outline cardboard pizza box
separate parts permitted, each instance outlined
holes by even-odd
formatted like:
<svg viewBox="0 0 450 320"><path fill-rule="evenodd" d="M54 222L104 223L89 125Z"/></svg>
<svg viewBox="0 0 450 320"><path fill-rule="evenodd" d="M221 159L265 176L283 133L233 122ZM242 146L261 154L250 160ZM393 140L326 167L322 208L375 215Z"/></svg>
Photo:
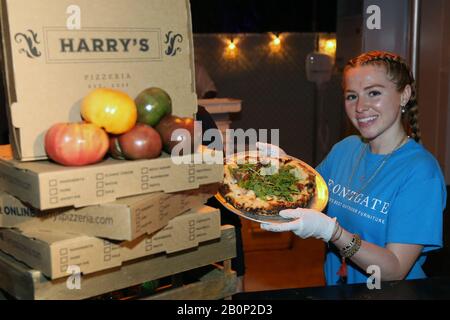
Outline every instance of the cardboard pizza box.
<svg viewBox="0 0 450 320"><path fill-rule="evenodd" d="M38 0L0 0L0 7L2 46L2 72L6 86L7 110L10 126L10 135L15 158L22 161L46 159L43 140L46 131L55 123L80 121L80 105L82 98L95 88L106 87L124 91L133 98L140 92L149 87L161 87L171 96L174 115L192 117L197 110L197 100L195 92L192 27L189 0Z"/></svg>
<svg viewBox="0 0 450 320"><path fill-rule="evenodd" d="M40 210L68 207L72 206L76 208L112 202L120 198L125 197L156 192L161 192L169 193L196 189L204 185L223 181L223 152L202 148L202 151L193 155L187 155L175 157L165 154L156 159L131 161L123 160L108 159L93 165L77 167L66 167L46 160L27 162L23 162L16 160L10 160L0 157L0 191L4 191Z"/></svg>
<svg viewBox="0 0 450 320"><path fill-rule="evenodd" d="M110 203L79 208L66 208L41 211L30 206L9 194L4 192L0 192L0 227L24 229L31 227L53 230L82 233L89 236L93 236L116 240L133 240L145 234L150 234L161 229L168 224L171 219L189 210L203 206L209 198L213 196L217 190L219 184L210 184L194 190L171 193L160 192L123 198Z"/></svg>
<svg viewBox="0 0 450 320"><path fill-rule="evenodd" d="M56 279L70 276L75 269L84 275L111 268L119 267L125 262L155 254L162 253L171 254L198 247L201 243L221 237L220 209L203 206L197 210L188 212L172 219L166 227L149 236L144 236L131 242L113 242L103 239L89 236L74 232L67 232L38 228L26 228L22 229L0 228L0 250L12 256L32 268L39 270L49 278Z"/></svg>

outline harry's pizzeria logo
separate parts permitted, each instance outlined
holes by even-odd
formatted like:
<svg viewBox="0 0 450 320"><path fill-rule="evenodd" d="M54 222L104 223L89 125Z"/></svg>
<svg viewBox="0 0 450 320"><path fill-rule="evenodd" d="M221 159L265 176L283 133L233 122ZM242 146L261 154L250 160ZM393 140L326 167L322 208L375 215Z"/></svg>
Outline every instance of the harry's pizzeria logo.
<svg viewBox="0 0 450 320"><path fill-rule="evenodd" d="M61 38L60 41L60 52L64 53L68 52L72 53L77 52L77 53L86 52L130 52L130 47L138 47L137 49L142 52L148 52L150 48L149 39L140 39L122 38L118 39L110 38L105 39L97 38L92 38L88 39L84 38L77 39L69 38Z"/></svg>
<svg viewBox="0 0 450 320"><path fill-rule="evenodd" d="M175 56L182 51L181 46L183 39L182 35L173 31L168 31L163 35L160 29L117 29L93 28L78 30L67 30L67 28L45 28L42 36L30 29L25 32L19 32L15 34L14 39L17 45L18 53L26 55L29 59L35 59L41 57L43 52L48 63L87 62L105 62L140 61L149 61L162 60L164 54L168 56Z"/></svg>
<svg viewBox="0 0 450 320"><path fill-rule="evenodd" d="M39 58L44 55L47 63L59 63L100 62L104 63L130 61L155 61L162 60L163 54L173 57L182 51L181 46L184 38L181 34L171 30L164 31L159 28L119 28L113 27L107 28L103 27L89 28L82 27L82 20L81 7L77 5L70 5L65 9L66 19L66 27L43 27L43 32L40 36L35 30L29 29L25 32L18 32L13 36L18 48L19 54L24 54L31 59Z"/></svg>

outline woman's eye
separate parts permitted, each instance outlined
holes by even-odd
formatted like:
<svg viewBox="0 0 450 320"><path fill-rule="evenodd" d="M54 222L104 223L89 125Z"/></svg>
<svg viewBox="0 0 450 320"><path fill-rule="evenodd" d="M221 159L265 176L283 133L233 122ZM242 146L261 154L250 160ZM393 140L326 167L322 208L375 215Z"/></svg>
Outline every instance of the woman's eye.
<svg viewBox="0 0 450 320"><path fill-rule="evenodd" d="M372 97L380 95L382 93L379 91L374 90L369 92L369 96Z"/></svg>
<svg viewBox="0 0 450 320"><path fill-rule="evenodd" d="M346 95L345 99L348 101L351 101L356 99L356 95L352 94L348 94L350 95Z"/></svg>

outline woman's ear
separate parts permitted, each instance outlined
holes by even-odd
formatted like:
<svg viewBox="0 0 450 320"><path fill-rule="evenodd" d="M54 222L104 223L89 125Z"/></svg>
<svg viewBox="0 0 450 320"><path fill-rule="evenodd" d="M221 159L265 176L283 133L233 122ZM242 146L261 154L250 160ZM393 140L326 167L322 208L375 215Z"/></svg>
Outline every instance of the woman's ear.
<svg viewBox="0 0 450 320"><path fill-rule="evenodd" d="M401 106L405 106L409 101L411 97L412 89L411 91L411 87L408 83L408 85L406 85L401 94Z"/></svg>

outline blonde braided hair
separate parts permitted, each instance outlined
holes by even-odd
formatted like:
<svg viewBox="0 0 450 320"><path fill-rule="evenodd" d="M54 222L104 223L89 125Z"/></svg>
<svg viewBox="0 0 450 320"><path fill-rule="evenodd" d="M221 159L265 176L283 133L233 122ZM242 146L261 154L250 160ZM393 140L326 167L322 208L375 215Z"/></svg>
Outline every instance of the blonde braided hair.
<svg viewBox="0 0 450 320"><path fill-rule="evenodd" d="M387 76L396 86L396 87L399 92L403 91L406 86L410 84L411 90L411 96L409 100L402 110L402 121L406 131L409 136L419 143L421 139L418 118L418 109L416 83L413 74L405 60L398 55L383 51L370 51L350 60L344 68L344 74L348 69L365 65L372 65L383 66L386 70Z"/></svg>

